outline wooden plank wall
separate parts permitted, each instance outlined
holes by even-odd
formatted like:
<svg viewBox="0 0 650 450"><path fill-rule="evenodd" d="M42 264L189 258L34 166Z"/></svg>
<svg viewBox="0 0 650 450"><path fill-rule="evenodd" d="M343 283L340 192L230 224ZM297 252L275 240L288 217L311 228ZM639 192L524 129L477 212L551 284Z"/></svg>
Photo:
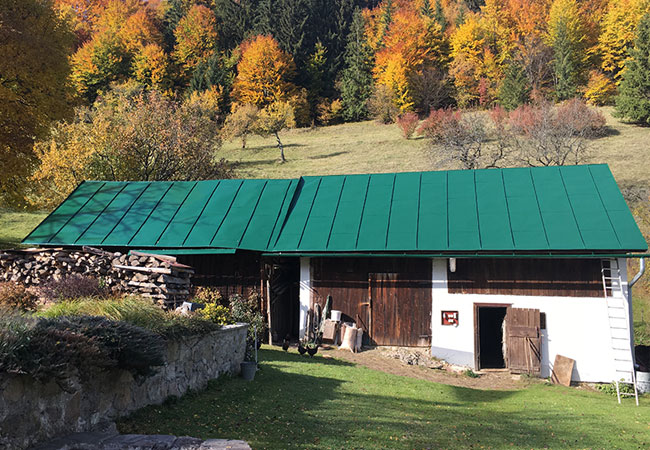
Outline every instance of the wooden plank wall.
<svg viewBox="0 0 650 450"><path fill-rule="evenodd" d="M195 274L192 278L192 285L197 286L208 286L218 288L224 298L234 294L246 296L252 291L260 292L260 255L252 252L239 252L233 255L182 255L177 258L180 263L192 266L195 270Z"/></svg>
<svg viewBox="0 0 650 450"><path fill-rule="evenodd" d="M554 296L581 297L604 297L599 259L496 259L458 259L456 263L456 272L448 271L448 287L450 293L501 295Z"/></svg>
<svg viewBox="0 0 650 450"><path fill-rule="evenodd" d="M397 274L400 287L399 300L407 304L408 313L402 312L408 316L426 323L422 326L418 323L413 324L414 329L424 328L430 334L431 283L432 273L431 259L406 258L312 258L312 286L314 290L314 300L324 305L327 295L332 295L332 309L343 311L344 319L354 321L366 331L370 325L369 309L367 304L369 296L369 274L374 273L388 273ZM417 293L418 302L409 297L408 289ZM420 311L418 305L427 304L428 311ZM360 323L357 319L357 315L361 318ZM417 342L409 345L419 345Z"/></svg>

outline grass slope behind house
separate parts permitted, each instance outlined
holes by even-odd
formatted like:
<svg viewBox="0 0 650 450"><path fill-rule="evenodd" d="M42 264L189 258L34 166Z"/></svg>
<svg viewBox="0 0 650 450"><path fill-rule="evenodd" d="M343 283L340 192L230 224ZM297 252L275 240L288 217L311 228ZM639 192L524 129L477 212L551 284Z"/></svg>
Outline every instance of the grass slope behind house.
<svg viewBox="0 0 650 450"><path fill-rule="evenodd" d="M21 240L25 237L47 216L47 212L32 212L16 211L0 208L0 249L7 248L11 248L19 246Z"/></svg>
<svg viewBox="0 0 650 450"><path fill-rule="evenodd" d="M119 422L118 427L124 433L193 435L202 438L245 439L255 449L282 449L299 448L326 449L359 448L421 449L430 448L611 448L634 449L650 447L650 417L647 412L650 401L644 398L637 409L630 398L621 405L616 405L616 398L602 393L535 383L525 389L512 391L478 390L445 385L388 374L338 360L319 357L312 358L265 347L261 352L261 369L252 383L238 378L224 378L212 383L207 390L163 405L148 407Z"/></svg>
<svg viewBox="0 0 650 450"><path fill-rule="evenodd" d="M262 138L255 136L249 137L246 149L242 149L240 139L225 143L219 154L229 160L239 162L238 176L250 178L293 178L305 175L318 175L436 170L459 168L431 157L427 149L427 142L422 138L407 140L403 138L397 125L383 125L370 121L324 127L287 130L280 133L285 149L287 163L278 165L279 151L274 137ZM608 135L592 141L592 151L586 163L608 163L620 187L641 186L650 186L650 152L647 145L650 140L650 128L623 123L612 117L612 108L600 108L607 121Z"/></svg>

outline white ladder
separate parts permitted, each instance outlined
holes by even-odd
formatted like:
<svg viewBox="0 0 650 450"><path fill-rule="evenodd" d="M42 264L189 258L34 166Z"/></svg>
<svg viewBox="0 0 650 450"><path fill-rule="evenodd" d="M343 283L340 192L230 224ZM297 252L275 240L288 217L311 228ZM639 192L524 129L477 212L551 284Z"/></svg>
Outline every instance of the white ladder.
<svg viewBox="0 0 650 450"><path fill-rule="evenodd" d="M618 402L620 405L622 396L634 396L638 407L638 394L636 380L635 365L633 359L632 344L630 334L629 312L624 295L620 267L617 259L601 260L601 270L604 292L606 300L609 321L611 342L614 359L615 381ZM631 384L634 392L628 393L621 392L620 383ZM629 377L630 382L624 379L625 374Z"/></svg>

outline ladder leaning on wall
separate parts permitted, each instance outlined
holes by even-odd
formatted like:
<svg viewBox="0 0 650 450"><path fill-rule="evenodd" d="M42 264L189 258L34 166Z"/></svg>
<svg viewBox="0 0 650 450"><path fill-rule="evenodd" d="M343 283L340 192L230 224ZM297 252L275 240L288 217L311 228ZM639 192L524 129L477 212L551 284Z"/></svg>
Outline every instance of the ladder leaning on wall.
<svg viewBox="0 0 650 450"><path fill-rule="evenodd" d="M636 379L636 373L632 347L634 343L631 337L629 311L623 290L623 286L618 259L601 260L601 270L604 292L607 306L612 352L614 356L615 382L618 402L620 405L622 396L633 396L638 407L638 395ZM633 393L621 392L621 384L632 385Z"/></svg>

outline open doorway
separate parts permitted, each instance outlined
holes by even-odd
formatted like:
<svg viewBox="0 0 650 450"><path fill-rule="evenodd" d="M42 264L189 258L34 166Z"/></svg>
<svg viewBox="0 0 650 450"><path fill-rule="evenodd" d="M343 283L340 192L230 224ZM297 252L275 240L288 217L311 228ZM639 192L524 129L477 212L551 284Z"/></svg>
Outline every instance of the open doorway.
<svg viewBox="0 0 650 450"><path fill-rule="evenodd" d="M506 368L506 364L504 356L504 345L503 326L506 315L508 309L506 305L475 305L476 325L476 364L478 369L502 369Z"/></svg>
<svg viewBox="0 0 650 450"><path fill-rule="evenodd" d="M274 342L281 342L285 339L293 340L298 339L299 327L299 279L300 273L299 258L274 258L271 260L267 260L267 269L270 280L269 286L271 302L271 324L272 338Z"/></svg>

